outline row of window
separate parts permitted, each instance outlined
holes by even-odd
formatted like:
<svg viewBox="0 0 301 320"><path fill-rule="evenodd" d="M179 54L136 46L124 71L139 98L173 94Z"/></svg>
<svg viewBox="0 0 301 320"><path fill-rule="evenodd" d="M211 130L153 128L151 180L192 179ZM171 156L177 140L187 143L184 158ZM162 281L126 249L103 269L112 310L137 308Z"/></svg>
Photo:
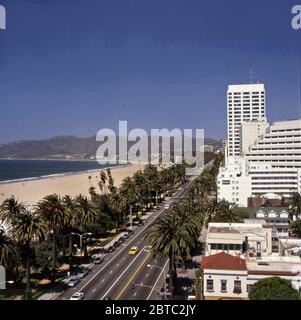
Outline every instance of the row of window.
<svg viewBox="0 0 301 320"><path fill-rule="evenodd" d="M241 251L242 249L242 245L240 244L216 244L212 243L214 244L210 244L210 248L213 250L230 251Z"/></svg>
<svg viewBox="0 0 301 320"><path fill-rule="evenodd" d="M234 288L233 293L240 294L242 291L241 281L239 280L234 280ZM226 280L220 280L220 291L223 293L227 293L228 289L228 281ZM212 279L207 279L206 287L206 291L209 292L214 292L214 280ZM251 285L248 285L247 291L250 292L251 289Z"/></svg>

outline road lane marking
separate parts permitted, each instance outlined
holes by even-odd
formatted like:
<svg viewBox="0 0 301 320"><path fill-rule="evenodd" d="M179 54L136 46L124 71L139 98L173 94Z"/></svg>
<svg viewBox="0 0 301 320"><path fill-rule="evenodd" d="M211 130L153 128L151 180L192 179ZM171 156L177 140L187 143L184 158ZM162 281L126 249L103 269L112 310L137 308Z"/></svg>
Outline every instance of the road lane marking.
<svg viewBox="0 0 301 320"><path fill-rule="evenodd" d="M119 299L132 282L133 280L144 265L149 258L151 254L149 253L145 258L137 269L128 281L116 298L116 300L120 300ZM143 283L142 281L140 285L143 285Z"/></svg>
<svg viewBox="0 0 301 320"><path fill-rule="evenodd" d="M147 273L146 275L146 279L148 277L149 273Z"/></svg>
<svg viewBox="0 0 301 320"><path fill-rule="evenodd" d="M137 294L137 292L136 292L133 294L134 298Z"/></svg>
<svg viewBox="0 0 301 320"><path fill-rule="evenodd" d="M156 281L149 295L146 300L149 300L152 294L155 289L155 286L156 288L158 281L159 283L159 280L161 277L169 261L169 259L168 259L163 267L163 268L160 273L159 276ZM166 281L166 279L163 280Z"/></svg>
<svg viewBox="0 0 301 320"><path fill-rule="evenodd" d="M108 294L120 279L131 266L138 258L143 252L144 247L132 261L127 267L115 281L112 285L103 296L100 300L103 300Z"/></svg>
<svg viewBox="0 0 301 320"><path fill-rule="evenodd" d="M96 290L96 289L95 287L92 291L93 294Z"/></svg>
<svg viewBox="0 0 301 320"><path fill-rule="evenodd" d="M110 254L110 258L104 266L96 272L90 280L83 286L77 291L82 292L100 273L124 251L128 245L129 245L142 233L162 214L167 210L163 207L157 211L157 214L153 214L151 218L146 222L144 226L133 238L128 240L127 246L126 246L115 255L111 256ZM182 196L189 188L192 184L194 180L193 178L183 190L181 190L177 196L179 200ZM63 292L59 295L49 300L57 299L61 294L68 292L66 291L64 292ZM122 259L125 260L125 257Z"/></svg>
<svg viewBox="0 0 301 320"><path fill-rule="evenodd" d="M102 283L106 280L104 279L100 282Z"/></svg>

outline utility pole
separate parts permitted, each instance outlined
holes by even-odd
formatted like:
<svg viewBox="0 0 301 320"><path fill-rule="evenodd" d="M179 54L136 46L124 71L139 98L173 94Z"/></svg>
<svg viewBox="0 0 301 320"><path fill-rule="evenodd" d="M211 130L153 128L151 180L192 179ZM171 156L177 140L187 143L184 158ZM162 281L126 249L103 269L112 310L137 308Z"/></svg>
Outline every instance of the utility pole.
<svg viewBox="0 0 301 320"><path fill-rule="evenodd" d="M133 205L130 205L130 227L132 231L133 218L132 220L132 211Z"/></svg>

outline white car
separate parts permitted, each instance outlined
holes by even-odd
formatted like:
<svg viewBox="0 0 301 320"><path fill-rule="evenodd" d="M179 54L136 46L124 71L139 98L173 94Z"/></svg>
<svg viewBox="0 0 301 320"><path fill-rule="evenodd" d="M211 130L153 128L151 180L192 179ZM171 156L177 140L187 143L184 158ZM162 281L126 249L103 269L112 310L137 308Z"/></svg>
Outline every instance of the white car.
<svg viewBox="0 0 301 320"><path fill-rule="evenodd" d="M75 292L69 300L83 300L84 298L84 293L80 292L76 292L76 294Z"/></svg>

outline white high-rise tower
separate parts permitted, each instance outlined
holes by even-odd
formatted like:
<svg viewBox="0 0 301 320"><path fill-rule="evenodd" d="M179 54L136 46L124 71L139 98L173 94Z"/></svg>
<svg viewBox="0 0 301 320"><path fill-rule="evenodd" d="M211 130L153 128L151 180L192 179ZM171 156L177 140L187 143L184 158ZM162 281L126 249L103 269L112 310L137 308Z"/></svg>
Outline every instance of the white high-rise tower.
<svg viewBox="0 0 301 320"><path fill-rule="evenodd" d="M266 117L266 103L265 88L264 84L241 84L239 85L229 85L227 95L227 109L228 143L228 156L240 156L240 134L241 124L244 122L249 122L255 120L260 120Z"/></svg>

